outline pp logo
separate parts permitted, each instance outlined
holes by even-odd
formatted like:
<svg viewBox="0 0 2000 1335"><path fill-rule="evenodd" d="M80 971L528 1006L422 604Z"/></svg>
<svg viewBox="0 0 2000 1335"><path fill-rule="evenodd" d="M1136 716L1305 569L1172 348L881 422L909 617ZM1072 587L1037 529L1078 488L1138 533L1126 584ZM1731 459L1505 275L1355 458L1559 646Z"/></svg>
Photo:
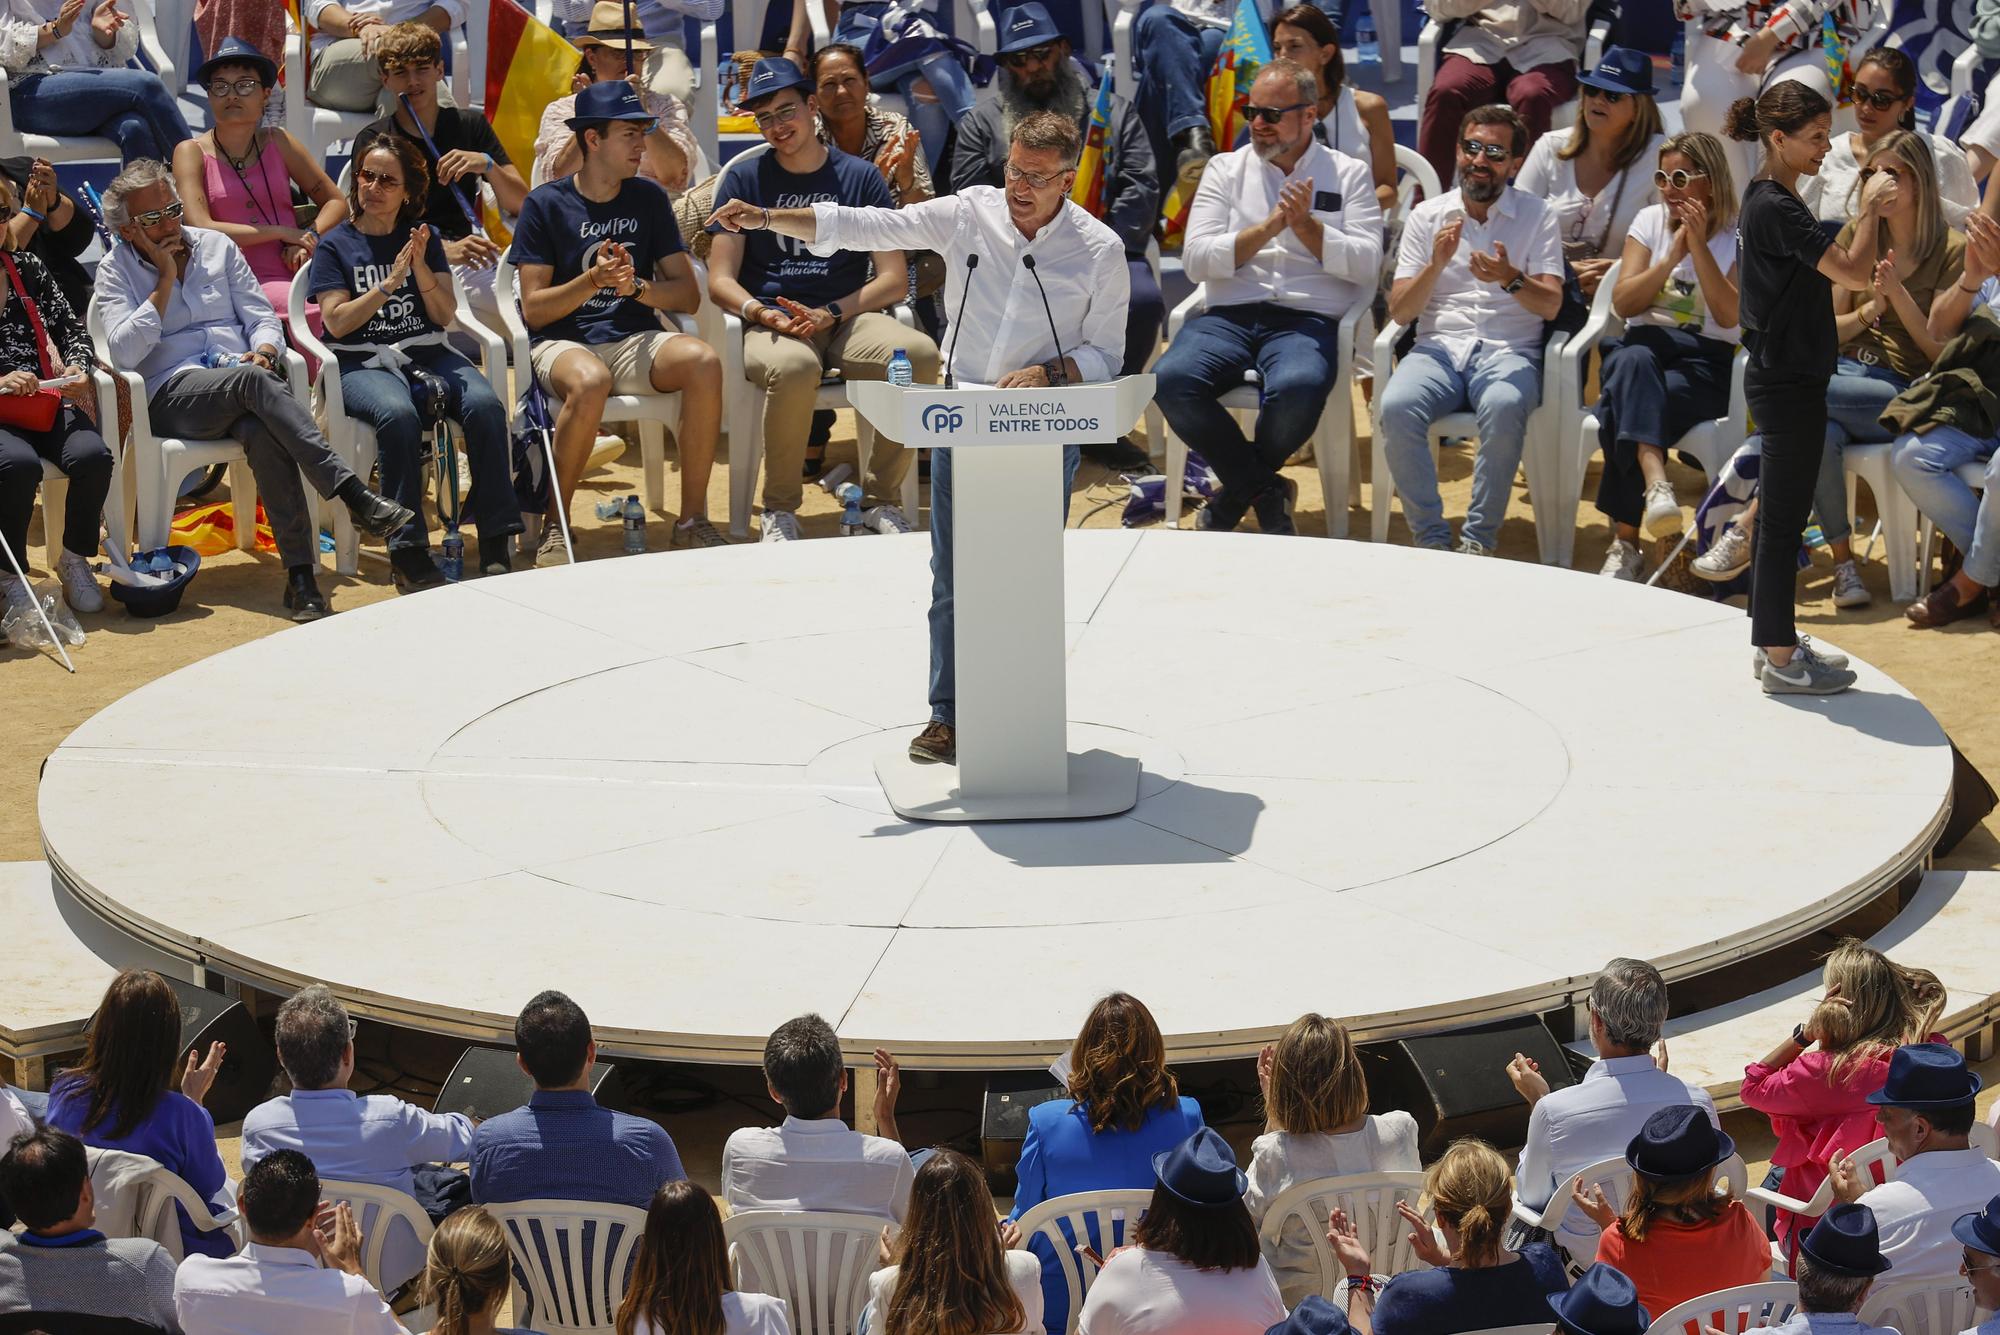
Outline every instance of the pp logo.
<svg viewBox="0 0 2000 1335"><path fill-rule="evenodd" d="M958 432L964 425L964 415L961 409L945 404L931 404L923 409L920 421L925 430L940 434L948 434Z"/></svg>

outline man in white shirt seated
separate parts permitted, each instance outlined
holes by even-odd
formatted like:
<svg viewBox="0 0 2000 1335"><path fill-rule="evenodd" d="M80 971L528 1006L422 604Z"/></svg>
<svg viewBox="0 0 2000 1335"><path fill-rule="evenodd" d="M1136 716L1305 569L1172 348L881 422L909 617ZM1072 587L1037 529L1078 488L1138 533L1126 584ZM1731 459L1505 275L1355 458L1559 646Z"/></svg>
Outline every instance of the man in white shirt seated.
<svg viewBox="0 0 2000 1335"><path fill-rule="evenodd" d="M174 1299L181 1326L192 1335L405 1335L389 1306L362 1274L360 1233L348 1204L322 1205L320 1183L309 1158L295 1150L281 1150L264 1158L245 1175L237 1200L251 1239L235 1257L190 1256L176 1272Z"/></svg>
<svg viewBox="0 0 2000 1335"><path fill-rule="evenodd" d="M1590 1040L1598 1056L1577 1085L1553 1091L1533 1060L1518 1052L1507 1067L1508 1077L1533 1108L1516 1175L1518 1200L1539 1211L1549 1205L1559 1185L1581 1169L1607 1159L1620 1158L1650 1116L1661 1108L1692 1103L1703 1108L1719 1127L1712 1101L1706 1091L1662 1070L1650 1051L1658 1043L1670 1004L1666 984L1658 970L1645 961L1621 958L1610 961L1593 983L1588 1003ZM1554 1239L1574 1257L1586 1259L1595 1254L1597 1228L1577 1212L1570 1212L1570 1224Z"/></svg>
<svg viewBox="0 0 2000 1335"><path fill-rule="evenodd" d="M1836 1155L1829 1165L1835 1198L1867 1206L1877 1220L1883 1253L1894 1264L1896 1281L1923 1280L1950 1281L1959 1274L1963 1250L1953 1227L1963 1214L1983 1208L2000 1190L2000 1166L1968 1142L1982 1079L1967 1068L1964 1057L1946 1043L1928 1043L1902 1046L1892 1055L1887 1082L1867 1099L1879 1107L1884 1137L1900 1162L1893 1179L1876 1186L1848 1155Z"/></svg>
<svg viewBox="0 0 2000 1335"><path fill-rule="evenodd" d="M874 1215L900 1223L907 1213L914 1172L910 1156L896 1139L895 1105L900 1086L900 1070L887 1051L875 1051L878 1078L874 1108L878 1126L892 1139L852 1131L838 1115L849 1082L839 1042L829 1023L815 1013L788 1021L768 1038L763 1060L769 1094L788 1114L780 1127L748 1127L733 1132L724 1146L720 1182L732 1214L756 1210L801 1210Z"/></svg>
<svg viewBox="0 0 2000 1335"><path fill-rule="evenodd" d="M328 988L315 984L290 997L279 1009L276 1027L277 1054L294 1087L291 1094L271 1099L251 1110L242 1123L241 1164L246 1173L274 1151L303 1151L328 1180L386 1187L411 1195L435 1224L472 1200L466 1173L443 1165L469 1159L475 1125L464 1113L434 1114L390 1095L358 1096L346 1087L355 1070L354 1022ZM426 1253L406 1224L397 1223L385 1244L381 1279L392 1291L421 1273Z"/></svg>
<svg viewBox="0 0 2000 1335"><path fill-rule="evenodd" d="M306 96L311 103L331 109L354 112L378 111L385 116L395 110L394 98L385 92L376 53L377 42L395 25L415 20L435 29L448 44L452 30L466 22L466 0L305 0L307 21L316 29L309 55ZM438 90L442 105L454 105L448 88Z"/></svg>
<svg viewBox="0 0 2000 1335"><path fill-rule="evenodd" d="M1800 1304L1794 1315L1774 1328L1774 1335L1894 1335L1893 1328L1875 1327L1860 1322L1856 1316L1878 1277L1891 1269L1891 1262L1880 1253L1876 1220L1865 1206L1842 1202L1831 1207L1800 1242L1794 1270Z"/></svg>
<svg viewBox="0 0 2000 1335"><path fill-rule="evenodd" d="M1203 283L1203 311L1187 321L1156 366L1158 406L1179 438L1195 443L1223 484L1197 517L1197 528L1228 532L1252 509L1263 532L1292 534L1296 485L1278 470L1315 431L1335 378L1339 321L1357 303L1371 302L1383 255L1381 215L1367 165L1316 142L1317 75L1282 58L1262 67L1248 92L1249 144L1210 160L1190 210L1182 259L1188 278ZM1262 387L1254 441L1246 440L1232 413L1218 401L1254 369Z"/></svg>
<svg viewBox="0 0 2000 1335"><path fill-rule="evenodd" d="M1546 202L1510 186L1528 151L1528 129L1510 106L1475 107L1463 120L1458 148L1460 187L1417 206L1404 229L1388 305L1392 320L1417 326L1415 345L1395 369L1382 393L1379 413L1388 462L1416 547L1450 551L1452 535L1438 496L1437 469L1429 447L1429 428L1438 418L1469 409L1479 421L1472 494L1457 551L1467 555L1493 554L1523 451L1528 415L1540 402L1544 324L1560 311L1564 269L1558 222Z"/></svg>

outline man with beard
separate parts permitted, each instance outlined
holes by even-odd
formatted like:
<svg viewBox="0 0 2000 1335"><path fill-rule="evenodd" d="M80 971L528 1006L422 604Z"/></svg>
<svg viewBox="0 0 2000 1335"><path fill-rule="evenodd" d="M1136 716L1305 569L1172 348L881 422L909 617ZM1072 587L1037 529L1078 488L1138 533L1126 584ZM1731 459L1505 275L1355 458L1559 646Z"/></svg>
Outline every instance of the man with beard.
<svg viewBox="0 0 2000 1335"><path fill-rule="evenodd" d="M1253 509L1263 532L1291 534L1296 485L1277 471L1317 427L1335 375L1339 321L1356 302L1371 302L1383 251L1381 213L1367 165L1315 142L1318 82L1313 71L1283 58L1262 67L1248 92L1249 144L1211 159L1191 206L1183 257L1187 277L1203 283L1203 311L1185 324L1156 367L1158 405L1179 437L1197 442L1224 485L1197 516L1197 528L1228 531ZM1218 399L1254 368L1263 393L1253 444Z"/></svg>
<svg viewBox="0 0 2000 1335"><path fill-rule="evenodd" d="M1469 111L1461 124L1457 154L1459 187L1416 207L1404 229L1388 304L1392 320L1417 324L1417 339L1382 391L1380 417L1389 466L1417 547L1450 551L1452 535L1439 499L1436 465L1428 446L1429 426L1441 416L1470 409L1480 423L1472 493L1457 551L1466 555L1492 555L1522 454L1528 414L1539 403L1544 322L1555 317L1561 305L1563 265L1559 225L1547 203L1510 187L1528 149L1528 130L1512 107L1491 104Z"/></svg>
<svg viewBox="0 0 2000 1335"><path fill-rule="evenodd" d="M1031 2L1004 11L997 36L999 98L982 102L960 125L950 171L953 191L977 185L1002 188L1013 128L1033 112L1050 111L1072 119L1086 139L1097 92L1042 4ZM1097 216L1119 236L1126 253L1130 294L1130 316L1120 374L1142 373L1156 346L1165 314L1164 300L1145 255L1160 208L1160 189L1153 151L1137 113L1124 97L1113 95L1104 152L1102 208ZM1084 455L1113 469L1146 467L1147 455L1128 440L1084 446Z"/></svg>

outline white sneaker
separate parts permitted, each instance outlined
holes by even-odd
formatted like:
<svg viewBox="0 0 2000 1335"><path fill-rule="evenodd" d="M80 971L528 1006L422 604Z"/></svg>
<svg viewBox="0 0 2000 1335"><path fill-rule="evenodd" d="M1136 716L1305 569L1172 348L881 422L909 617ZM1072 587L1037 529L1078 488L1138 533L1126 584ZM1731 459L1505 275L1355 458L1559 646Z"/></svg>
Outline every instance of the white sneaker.
<svg viewBox="0 0 2000 1335"><path fill-rule="evenodd" d="M1698 577L1715 582L1727 581L1742 573L1750 564L1753 551L1753 533L1732 522L1712 547L1692 562L1692 569Z"/></svg>
<svg viewBox="0 0 2000 1335"><path fill-rule="evenodd" d="M1797 637L1799 652L1833 670L1846 670L1850 664L1849 656L1837 650L1817 645L1810 636L1801 634ZM1765 648L1759 647L1753 650L1753 678L1761 680L1763 669L1769 661Z"/></svg>
<svg viewBox="0 0 2000 1335"><path fill-rule="evenodd" d="M1832 599L1837 608L1867 607L1872 601L1872 596L1859 575L1857 565L1853 558L1836 564L1834 569Z"/></svg>
<svg viewBox="0 0 2000 1335"><path fill-rule="evenodd" d="M36 600L30 587L22 580L10 572L0 573L0 618L18 611L31 612Z"/></svg>
<svg viewBox="0 0 2000 1335"><path fill-rule="evenodd" d="M56 572L63 591L64 600L73 611L80 613L95 613L104 610L104 599L89 561L85 557L65 549L58 558Z"/></svg>
<svg viewBox="0 0 2000 1335"><path fill-rule="evenodd" d="M912 532L912 525L897 505L883 504L871 508L864 512L863 521L865 527L881 534L906 534Z"/></svg>
<svg viewBox="0 0 2000 1335"><path fill-rule="evenodd" d="M768 543L775 542L798 541L801 535L795 514L788 512L766 512L763 519L760 541Z"/></svg>
<svg viewBox="0 0 2000 1335"><path fill-rule="evenodd" d="M1462 537L1455 550L1457 554L1485 557L1490 557L1494 555L1494 551L1468 537Z"/></svg>
<svg viewBox="0 0 2000 1335"><path fill-rule="evenodd" d="M1844 666L1836 667L1802 641L1788 664L1783 667L1766 661L1760 673L1760 682L1766 694L1830 695L1847 689L1856 683L1857 675Z"/></svg>
<svg viewBox="0 0 2000 1335"><path fill-rule="evenodd" d="M594 439L591 451L586 464L585 473L591 472L621 457L627 449L627 442L621 437L614 434L600 434Z"/></svg>
<svg viewBox="0 0 2000 1335"><path fill-rule="evenodd" d="M1682 530L1682 513L1670 483L1663 479L1647 486L1644 495L1645 508L1642 523L1643 530L1650 538L1663 539L1677 536Z"/></svg>
<svg viewBox="0 0 2000 1335"><path fill-rule="evenodd" d="M539 544L536 549L533 564L537 568L555 567L571 563L571 554L563 539L563 531L561 523L545 520Z"/></svg>
<svg viewBox="0 0 2000 1335"><path fill-rule="evenodd" d="M1639 582L1644 558L1638 546L1621 538L1614 537L1599 573L1603 576L1630 582Z"/></svg>

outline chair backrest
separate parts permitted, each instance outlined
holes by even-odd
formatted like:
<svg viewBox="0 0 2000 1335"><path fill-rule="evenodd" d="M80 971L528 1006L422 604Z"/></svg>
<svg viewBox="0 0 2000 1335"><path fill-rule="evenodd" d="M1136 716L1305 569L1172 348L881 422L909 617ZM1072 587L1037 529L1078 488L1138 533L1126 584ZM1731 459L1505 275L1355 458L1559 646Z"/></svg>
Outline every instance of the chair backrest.
<svg viewBox="0 0 2000 1335"><path fill-rule="evenodd" d="M427 1250L434 1228L430 1218L413 1197L399 1190L370 1184L322 1178L321 1183L322 1200L331 1203L346 1202L350 1206L363 1243L362 1263L364 1275L380 1292L389 1293L392 1286L386 1283L382 1270L382 1260L387 1242L397 1221L403 1222L414 1235L419 1246Z"/></svg>
<svg viewBox="0 0 2000 1335"><path fill-rule="evenodd" d="M848 1213L793 1211L753 1211L731 1216L725 1223L736 1289L781 1297L788 1305L791 1335L852 1335L869 1300L868 1276L878 1267L878 1243L887 1221L877 1216Z"/></svg>
<svg viewBox="0 0 2000 1335"><path fill-rule="evenodd" d="M603 1203L542 1199L484 1206L505 1230L518 1277L532 1302L533 1327L547 1335L609 1335L624 1291L632 1253L645 1228L645 1212L634 1207ZM517 1296L515 1311L518 1318L523 1310Z"/></svg>
<svg viewBox="0 0 2000 1335"><path fill-rule="evenodd" d="M1398 183L1396 217L1407 217L1419 194L1424 199L1435 199L1441 192L1441 186L1436 172L1427 159L1411 147L1397 143L1395 147L1395 160L1400 175Z"/></svg>
<svg viewBox="0 0 2000 1335"><path fill-rule="evenodd" d="M1559 1238L1563 1232L1596 1234L1598 1228L1574 1205L1573 1192L1583 1186L1596 1185L1602 1189L1605 1199L1614 1212L1622 1213L1634 1182L1634 1173L1623 1157L1603 1160L1581 1169L1557 1187L1543 1214L1542 1227ZM1583 1264L1589 1264L1589 1257L1572 1257Z"/></svg>
<svg viewBox="0 0 2000 1335"><path fill-rule="evenodd" d="M1407 1226L1396 1209L1398 1202L1407 1202L1415 1209L1422 1195L1424 1174L1413 1170L1317 1179L1296 1184L1275 1198L1266 1211L1259 1236L1267 1258L1274 1253L1294 1221L1301 1223L1311 1243L1319 1274L1318 1292L1330 1299L1345 1275L1326 1238L1330 1213L1335 1208L1344 1211L1369 1253L1377 1274L1392 1275L1427 1267L1411 1248Z"/></svg>
<svg viewBox="0 0 2000 1335"><path fill-rule="evenodd" d="M1098 1266L1078 1254L1075 1247L1087 1244L1101 1257L1132 1240L1132 1231L1151 1202L1152 1190L1148 1188L1085 1192L1051 1198L1025 1211L1017 1221L1024 1243L1039 1234L1051 1246L1068 1291L1067 1332L1075 1332L1087 1291L1098 1273Z"/></svg>
<svg viewBox="0 0 2000 1335"><path fill-rule="evenodd" d="M1731 1335L1782 1324L1798 1309L1797 1285L1790 1281L1767 1281L1724 1289L1689 1299L1656 1316L1646 1335L1701 1335L1710 1328Z"/></svg>
<svg viewBox="0 0 2000 1335"><path fill-rule="evenodd" d="M1858 1311L1861 1321L1869 1325L1892 1327L1904 1335L1954 1335L1972 1326L1976 1300L1968 1281L1957 1275L1945 1280L1929 1279L1875 1285Z"/></svg>
<svg viewBox="0 0 2000 1335"><path fill-rule="evenodd" d="M163 1165L149 1157L123 1151L94 1148L87 1151L97 1210L97 1229L108 1237L144 1237L159 1243L179 1263L185 1255L176 1205L185 1211L194 1226L204 1231L228 1228L241 1239L234 1210L216 1214L195 1189Z"/></svg>

